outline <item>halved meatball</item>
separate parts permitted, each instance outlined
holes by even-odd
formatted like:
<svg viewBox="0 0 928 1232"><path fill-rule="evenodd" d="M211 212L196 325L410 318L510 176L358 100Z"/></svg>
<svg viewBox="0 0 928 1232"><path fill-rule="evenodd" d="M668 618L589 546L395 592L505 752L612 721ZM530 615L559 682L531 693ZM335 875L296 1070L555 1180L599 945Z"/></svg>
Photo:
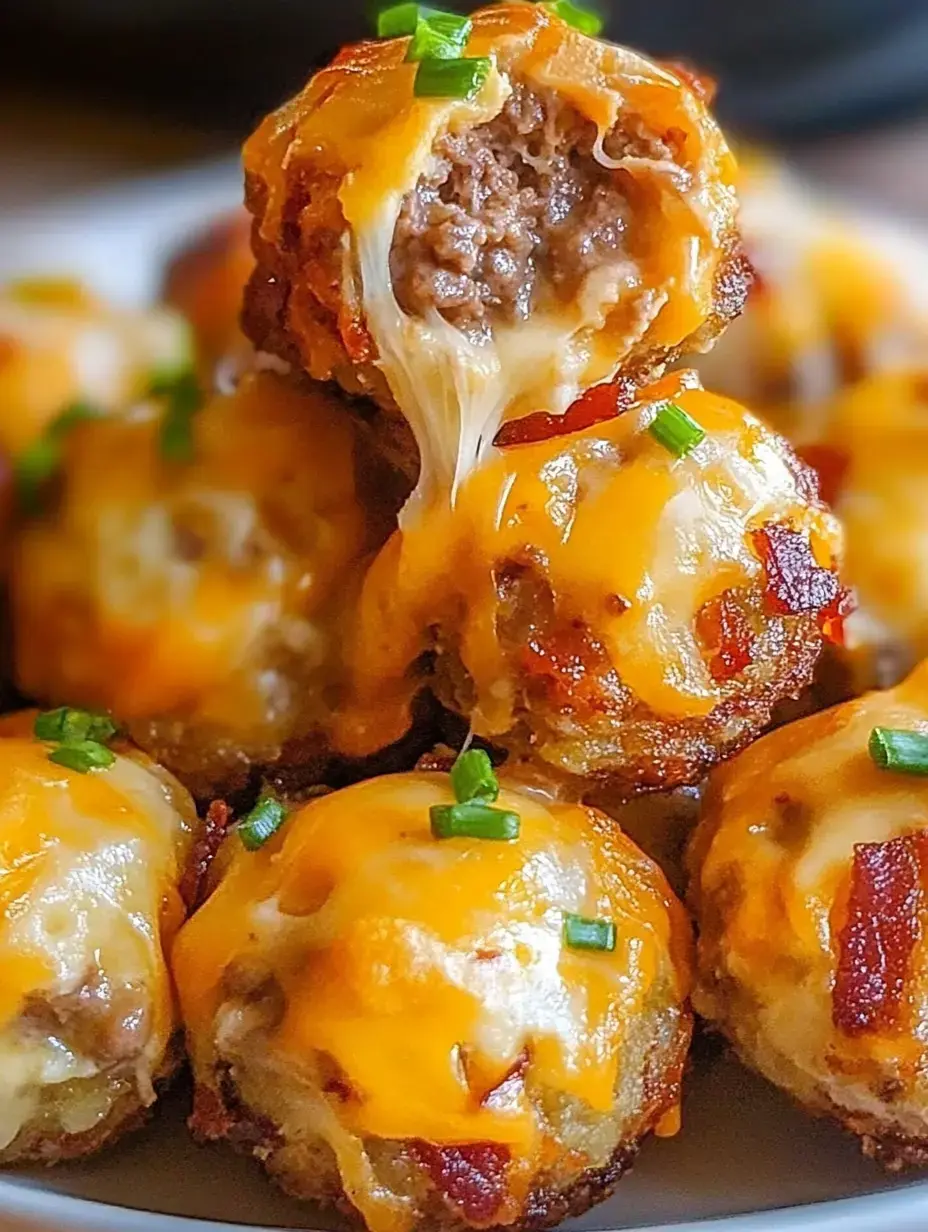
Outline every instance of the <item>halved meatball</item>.
<svg viewBox="0 0 928 1232"><path fill-rule="evenodd" d="M455 803L447 774L414 772L366 781L302 806L261 850L248 850L237 832L219 856L219 885L178 937L172 958L197 1086L192 1128L205 1139L225 1139L255 1154L288 1192L360 1215L374 1232L419 1227L542 1226L583 1210L608 1194L647 1132L674 1133L691 1024L687 1003L690 925L659 870L599 812L504 789L493 807L519 819L507 838L435 837L429 812Z"/></svg>
<svg viewBox="0 0 928 1232"><path fill-rule="evenodd" d="M864 1150L891 1168L928 1162L928 782L924 777L928 744L928 666L923 665L902 685L820 713L768 735L711 777L702 819L690 852L691 900L700 929L696 1009L728 1036L741 1058L815 1113L830 1115L861 1138ZM909 751L896 770L883 768L883 745L901 740Z"/></svg>
<svg viewBox="0 0 928 1232"><path fill-rule="evenodd" d="M367 559L395 523L395 480L371 454L357 422L325 391L302 393L269 372L246 378L233 395L213 399L189 419L189 460L176 460L165 450L168 419L159 405L145 404L128 416L80 425L68 437L57 493L50 493L47 511L24 524L14 545L11 590L16 682L28 697L107 708L127 724L136 741L179 775L199 796L240 786L252 766L288 756L300 762L325 757L327 724L339 700L341 626Z"/></svg>
<svg viewBox="0 0 928 1232"><path fill-rule="evenodd" d="M176 780L123 741L114 745L112 764L80 771L51 761L57 745L33 737L33 713L0 719L0 1124L0 1164L80 1157L103 1146L140 1121L156 1099L156 1085L172 1073L182 1054L175 1038L177 1020L165 953L187 910L180 890L199 827L191 798Z"/></svg>
<svg viewBox="0 0 928 1232"><path fill-rule="evenodd" d="M588 385L623 373L652 374L679 352L704 349L743 305L749 275L735 233L734 163L694 78L578 32L540 4L504 3L476 11L466 55L489 62L485 83L469 98L426 99L415 96L416 65L406 61L408 39L347 47L291 101L264 121L245 146L246 200L255 220L253 240L257 266L246 295L244 323L253 341L321 379L336 378L350 391L365 390L409 420L422 453L424 483L449 483L469 471L503 420L540 409L562 413Z"/></svg>
<svg viewBox="0 0 928 1232"><path fill-rule="evenodd" d="M667 378L611 417L575 433L503 448L462 486L452 508L441 499L413 510L381 552L365 580L357 629L350 639L354 691L340 713L337 740L343 749L362 753L407 727L409 699L427 683L448 707L466 717L476 733L518 755L539 759L561 775L631 792L689 784L762 731L777 703L807 687L825 639L836 637L848 599L835 571L842 553L839 526L818 499L813 477L784 442L738 405L703 392L691 374ZM656 437L668 418L701 439L679 453Z"/></svg>

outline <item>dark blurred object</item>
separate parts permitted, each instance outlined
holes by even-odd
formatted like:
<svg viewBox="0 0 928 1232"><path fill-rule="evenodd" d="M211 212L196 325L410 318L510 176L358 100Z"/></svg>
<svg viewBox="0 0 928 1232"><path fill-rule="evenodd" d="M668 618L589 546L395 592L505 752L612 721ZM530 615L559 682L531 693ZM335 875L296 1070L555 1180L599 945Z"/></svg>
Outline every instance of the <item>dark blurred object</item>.
<svg viewBox="0 0 928 1232"><path fill-rule="evenodd" d="M339 44L369 34L371 0L107 0L0 0L0 68L5 82L74 93L93 101L152 110L193 125L241 133L262 112L294 90ZM928 0L652 0L613 0L608 34L657 55L683 57L719 76L723 87L718 108L732 127L769 139L821 136L928 111Z"/></svg>

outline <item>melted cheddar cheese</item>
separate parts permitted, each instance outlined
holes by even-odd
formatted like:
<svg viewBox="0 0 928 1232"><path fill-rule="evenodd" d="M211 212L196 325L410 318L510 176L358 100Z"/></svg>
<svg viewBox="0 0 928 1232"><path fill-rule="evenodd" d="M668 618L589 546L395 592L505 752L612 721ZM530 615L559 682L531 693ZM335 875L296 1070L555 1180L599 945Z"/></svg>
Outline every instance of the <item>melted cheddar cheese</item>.
<svg viewBox="0 0 928 1232"><path fill-rule="evenodd" d="M177 891L196 820L192 802L181 786L140 755L121 750L111 769L81 774L49 762L49 746L31 736L31 713L0 720L0 1151L8 1147L36 1112L49 1088L63 1091L58 1123L64 1133L83 1133L105 1117L112 1093L105 1083L82 1091L80 1081L106 1073L108 1061L69 1045L67 1029L56 1039L46 1017L28 1021L36 1007L74 998L61 1024L78 1024L82 1015L109 1014L113 1034L132 1023L139 1036L134 1079L141 1104L153 1102L152 1079L161 1068L176 1021L163 947L170 942L185 912Z"/></svg>
<svg viewBox="0 0 928 1232"><path fill-rule="evenodd" d="M527 1181L543 1147L543 1128L531 1099L532 1088L579 1101L595 1115L611 1112L626 1061L636 1022L658 1004L678 1007L687 994L689 929L682 912L659 871L601 813L504 790L498 803L522 817L517 841L436 840L430 833L429 808L453 801L447 775L414 773L370 780L307 804L260 852L248 853L233 834L222 883L177 937L173 966L198 1081L210 1083L213 1063L240 1033L234 1076L247 1106L276 1120L285 1137L298 1134L292 1107L335 1151L345 1190L375 1232L408 1227L402 1203L373 1184L365 1139L422 1139L434 1144L500 1143L508 1147ZM613 918L618 930L614 953L565 950L562 931L565 912ZM280 989L281 1009L264 1031L248 1036L249 999L236 1000L244 971L266 990L268 979ZM288 1099L265 1106L270 1094L254 1074L287 1074Z"/></svg>
<svg viewBox="0 0 928 1232"><path fill-rule="evenodd" d="M78 284L65 281L35 280L11 285L0 292L0 448L13 457L31 444L60 412L75 401L84 401L103 411L121 411L143 395L155 371L178 368L189 358L190 345L187 328L179 317L165 311L135 312L114 310L96 301Z"/></svg>
<svg viewBox="0 0 928 1232"><path fill-rule="evenodd" d="M904 988L900 1021L892 1028L854 1033L839 1029L836 992L857 844L881 844L928 829L928 779L878 769L867 751L874 726L928 733L928 666L923 666L891 692L875 693L776 730L711 776L700 825L690 852L692 898L700 925L699 986L693 1000L700 1013L723 1026L745 1059L808 1105L894 1123L900 1132L924 1139L928 1122L928 1085L924 1080L928 1023L928 945L924 898L918 909L921 919ZM877 969L863 991L880 994L884 967L893 957L875 936ZM878 902L871 904L871 929L882 912Z"/></svg>
<svg viewBox="0 0 928 1232"><path fill-rule="evenodd" d="M159 449L160 417L156 407L142 407L130 416L80 425L68 438L61 496L53 516L26 524L15 548L12 583L17 681L30 695L110 709L128 722L162 716L234 734L246 747L270 747L296 730L319 698L305 682L327 672L332 661L329 615L350 589L350 571L368 551L373 530L356 488L355 451L357 437L352 419L323 392L305 396L271 373L246 378L234 395L216 398L193 419L194 460L188 464L167 461Z"/></svg>
<svg viewBox="0 0 928 1232"><path fill-rule="evenodd" d="M608 379L634 351L660 356L696 333L714 311L716 274L734 229L733 159L704 105L678 76L631 51L584 36L537 4L506 3L476 11L466 55L492 58L494 68L473 100L416 98L412 91L417 65L405 62L407 40L363 43L345 50L293 100L265 120L244 148L246 173L262 186L260 236L269 245L279 240L294 168L305 167L337 188L337 205L327 213L317 205L328 248L339 213L348 233L341 240L341 333L347 335L343 317L362 322L396 403L413 427L422 458L421 492L454 490L489 448L500 422L542 408L563 412L588 385ZM528 322L497 329L479 346L435 313L425 319L404 314L391 285L390 252L404 197L432 167L434 143L442 136L486 124L500 113L516 79L568 101L598 128L594 157L633 185L642 220L629 234L630 251L590 273L573 302L538 306ZM602 150L602 138L625 119L659 136L672 132L683 141L681 163L632 155L613 161ZM305 347L303 358L313 376L330 375L332 340ZM333 290L320 287L315 293L328 307ZM313 333L313 312L301 323ZM322 282L306 272L311 289ZM295 296L292 313L302 313Z"/></svg>
<svg viewBox="0 0 928 1232"><path fill-rule="evenodd" d="M763 566L752 544L752 533L771 522L786 523L806 536L819 563L831 568L842 552L839 526L821 506L809 504L785 444L739 405L701 390L692 374L681 374L651 386L639 403L612 419L575 434L498 451L463 484L452 508L439 498L387 543L365 580L353 655L356 697L343 716L339 739L353 751L380 747L386 728L394 735L405 730L410 694L417 686L408 669L432 645L455 645L474 686L473 729L490 738L511 729L519 690L498 632L500 568L529 561L544 575L563 619L580 618L605 648L616 671L644 704L666 717L707 715L722 697L697 637L696 616L705 603L729 589L763 581ZM677 458L650 436L649 426L668 399L701 424L706 438L684 458Z"/></svg>

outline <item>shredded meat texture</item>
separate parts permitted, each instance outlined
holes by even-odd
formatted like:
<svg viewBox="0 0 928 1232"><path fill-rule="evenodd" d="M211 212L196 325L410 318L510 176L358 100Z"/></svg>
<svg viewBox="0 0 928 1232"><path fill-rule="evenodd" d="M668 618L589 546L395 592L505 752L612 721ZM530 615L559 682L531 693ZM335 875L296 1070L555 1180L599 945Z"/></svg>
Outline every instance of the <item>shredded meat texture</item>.
<svg viewBox="0 0 928 1232"><path fill-rule="evenodd" d="M632 218L627 175L598 163L593 154L597 127L551 91L535 91L517 82L501 113L486 125L443 137L434 148L432 167L406 199L396 227L391 258L392 283L400 305L408 313L424 317L436 309L449 323L480 337L496 322L524 322L545 292L572 299L591 270L627 259L628 231ZM604 151L613 160L629 155L658 159L675 158L665 139L631 133L619 126L604 139Z"/></svg>

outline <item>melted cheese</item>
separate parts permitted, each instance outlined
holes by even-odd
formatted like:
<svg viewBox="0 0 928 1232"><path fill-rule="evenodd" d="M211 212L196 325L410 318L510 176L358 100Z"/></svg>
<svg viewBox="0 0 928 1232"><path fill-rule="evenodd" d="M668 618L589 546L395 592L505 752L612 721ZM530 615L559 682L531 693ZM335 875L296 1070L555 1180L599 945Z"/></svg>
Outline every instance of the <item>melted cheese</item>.
<svg viewBox="0 0 928 1232"><path fill-rule="evenodd" d="M266 121L245 147L245 164L267 187L261 234L272 242L282 226L288 170L302 161L341 180L338 197L350 234L343 247L343 301L361 302L387 383L416 436L423 464L418 495L454 492L489 447L502 420L542 408L562 412L589 384L608 379L645 337L650 349L673 348L696 330L711 313L721 246L734 227L733 159L706 109L677 77L631 51L587 38L537 5L502 4L476 12L467 55L492 57L494 69L473 101L416 99L412 93L416 66L405 62L406 41L367 43L346 50L295 99ZM424 320L403 314L392 291L389 256L403 199L430 167L436 138L487 122L500 113L516 76L565 98L598 126L597 158L635 180L642 216L630 237L631 255L593 272L573 303L537 309L528 324L499 329L478 346L435 314ZM658 135L674 129L685 137L686 167L640 158L609 160L602 150L602 139L627 114Z"/></svg>
<svg viewBox="0 0 928 1232"><path fill-rule="evenodd" d="M686 996L688 927L662 876L609 821L591 810L504 791L498 804L521 814L521 836L517 842L436 841L429 832L429 807L452 800L447 775L416 773L367 781L311 803L289 819L281 834L255 854L237 847L219 888L179 934L172 962L199 1079L210 1082L214 1041L248 1014L232 998L236 969L266 971L281 987L286 1008L265 1035L240 1044L251 1056L236 1068L239 1082L252 1067L272 1063L290 1073L287 1085L337 1153L346 1189L375 1230L405 1226L394 1202L378 1194L359 1138L423 1139L440 1144L489 1141L507 1144L523 1163L541 1148L539 1125L523 1083L503 1081L527 1054L529 1082L582 1101L598 1113L610 1112L631 1025L657 995L672 1004ZM568 951L561 942L564 912L614 918L618 944L612 954ZM356 1095L346 1102L319 1091L321 1066L331 1065Z"/></svg>
<svg viewBox="0 0 928 1232"><path fill-rule="evenodd" d="M180 786L138 756L119 755L110 770L82 775L49 762L48 747L30 736L32 715L5 717L0 725L0 1149L9 1144L34 1112L44 1087L98 1074L106 1062L72 1051L65 1043L21 1024L20 1016L31 998L48 999L79 992L90 981L111 998L128 998L148 1032L136 1077L143 1102L152 1100L151 1078L161 1063L176 1021L162 947L171 940L183 913L176 890L196 819L192 802ZM85 1121L64 1126L72 1132L86 1129L109 1110L105 1098L79 1112Z"/></svg>
<svg viewBox="0 0 928 1232"><path fill-rule="evenodd" d="M15 456L40 435L47 424L69 404L82 399L105 411L123 410L143 394L155 370L177 368L189 359L190 343L187 328L180 318L163 310L140 313L112 310L94 301L75 284L35 282L15 285L0 294L0 448Z"/></svg>
<svg viewBox="0 0 928 1232"><path fill-rule="evenodd" d="M294 682L322 666L328 653L323 616L348 588L349 569L367 552L370 521L359 501L355 478L356 436L351 418L322 393L307 398L267 372L244 380L233 396L213 400L194 419L195 461L181 466L162 459L158 443L160 422L154 411L82 426L69 436L64 487L56 517L27 525L16 549L12 581L17 679L33 695L111 709L125 721L166 715L221 725L263 740L288 732L305 701Z"/></svg>
<svg viewBox="0 0 928 1232"><path fill-rule="evenodd" d="M574 435L499 451L462 486L453 509L439 498L387 544L365 581L354 654L356 703L346 710L340 736L347 749L382 747L385 730L396 736L405 729L410 691L417 687L408 670L436 631L438 645L455 644L475 687L474 729L486 736L501 735L512 726L517 684L497 632L497 571L505 562L533 560L551 587L562 618L580 617L604 645L616 670L641 701L665 716L708 714L722 696L709 671L696 635L695 618L705 603L728 589L759 581L763 569L751 545L751 533L771 521L786 522L807 535L821 563L830 566L841 552L840 530L831 515L809 504L798 489L795 472L779 439L738 405L702 391L689 373L652 386L642 402L614 419ZM672 399L706 429L706 439L683 459L677 459L653 439L647 429L665 399Z"/></svg>
<svg viewBox="0 0 928 1232"><path fill-rule="evenodd" d="M700 949L703 980L694 1003L708 1018L722 1019L761 1070L807 1102L820 1103L823 1092L843 1109L897 1120L905 1132L922 1137L928 1102L914 1075L925 1068L924 1034L928 1016L928 938L921 937L914 959L914 978L905 991L913 1028L849 1036L835 1029L832 1019L832 990L838 958L837 934L841 926L840 903L849 883L855 843L880 843L928 826L928 780L879 770L868 755L868 740L874 725L928 733L928 666L923 666L902 685L884 693L875 693L775 731L711 776L702 825L691 850L697 909L705 926ZM878 1096L879 1082L895 1074L905 1081L888 1106Z"/></svg>

